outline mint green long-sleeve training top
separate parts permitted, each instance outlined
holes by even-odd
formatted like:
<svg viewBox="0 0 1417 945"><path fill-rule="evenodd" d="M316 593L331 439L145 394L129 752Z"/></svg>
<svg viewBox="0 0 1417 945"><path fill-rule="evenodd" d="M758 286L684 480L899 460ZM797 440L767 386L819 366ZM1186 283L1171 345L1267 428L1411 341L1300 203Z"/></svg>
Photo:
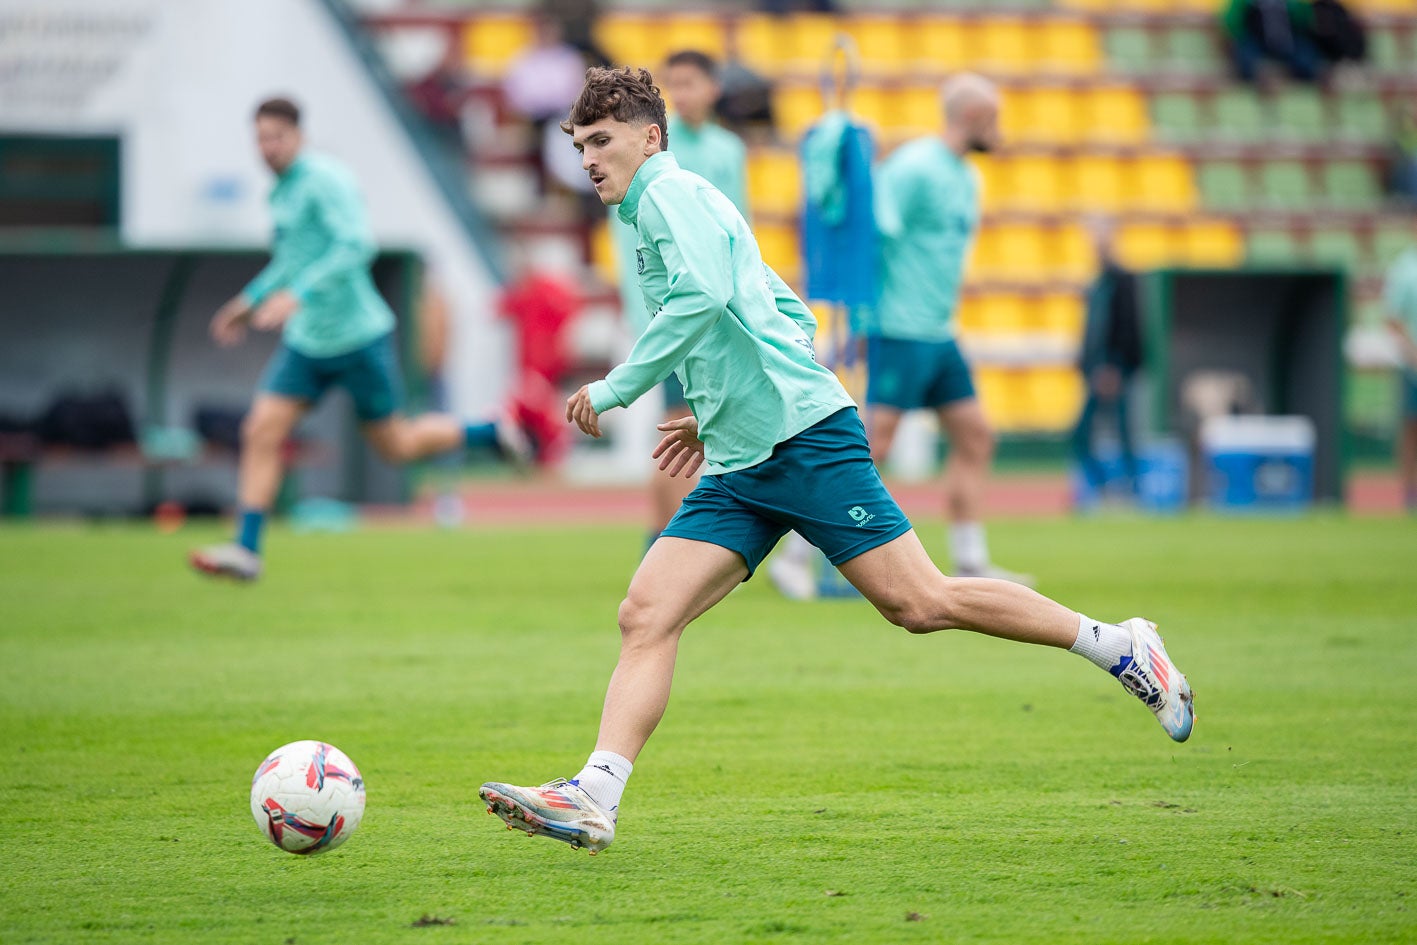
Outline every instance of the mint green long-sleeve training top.
<svg viewBox="0 0 1417 945"><path fill-rule="evenodd" d="M279 289L287 289L300 300L300 307L284 326L283 340L289 347L309 357L331 357L354 351L393 330L395 317L374 286L369 269L376 254L376 247L354 177L344 166L324 156L302 153L278 178L268 198L275 227L271 262L242 290L246 300L254 306Z"/></svg>
<svg viewBox="0 0 1417 945"><path fill-rule="evenodd" d="M853 402L832 371L816 363L813 346L816 322L809 309L763 261L751 230L732 202L703 178L681 169L670 152L652 155L637 171L619 208L619 217L637 228L636 260L642 294L652 320L624 362L589 387L590 400L597 413L632 403L674 371L679 377L705 446L705 474L719 474L751 467L770 457L775 446Z"/></svg>

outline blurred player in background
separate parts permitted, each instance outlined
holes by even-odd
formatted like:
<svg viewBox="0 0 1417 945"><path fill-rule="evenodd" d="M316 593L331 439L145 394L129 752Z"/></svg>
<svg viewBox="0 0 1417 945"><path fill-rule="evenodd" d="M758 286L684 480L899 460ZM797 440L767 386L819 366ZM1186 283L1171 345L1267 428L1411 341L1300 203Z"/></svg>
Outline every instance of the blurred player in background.
<svg viewBox="0 0 1417 945"><path fill-rule="evenodd" d="M1387 310L1387 323L1398 343L1401 362L1401 425L1398 435L1398 456L1405 506L1409 513L1417 512L1417 243L1413 243L1393 262L1387 274L1384 289L1384 303Z"/></svg>
<svg viewBox="0 0 1417 945"><path fill-rule="evenodd" d="M746 147L736 135L714 122L714 108L720 94L716 61L701 51L684 50L667 57L664 73L668 101L674 110L668 119L668 140L680 167L703 177L732 201L745 218L749 216L746 188ZM635 337L643 333L650 323L650 314L646 309L637 271L638 235L634 227L622 221L612 207L609 220L619 274L622 308ZM652 517L645 547L652 545L693 487L693 477L673 477L656 471L651 478ZM664 420L675 420L690 416L682 385L672 373L661 386L665 404Z"/></svg>
<svg viewBox="0 0 1417 945"><path fill-rule="evenodd" d="M995 435L977 399L970 370L957 343L955 317L966 261L980 218L977 175L964 157L971 152L989 152L999 143L999 95L992 82L966 73L949 80L941 90L946 127L941 135L928 135L903 144L878 167L875 177L876 217L881 240L882 286L876 306L856 329L867 337L867 425L873 456L879 465L888 459L903 413L919 409L933 409L950 444L942 480L954 573L960 576L1001 578L1031 585L1033 578L996 567L991 561L982 520L982 493L995 448ZM815 585L809 550L792 541L772 563L769 571L777 587L789 597L805 597Z"/></svg>
<svg viewBox="0 0 1417 945"><path fill-rule="evenodd" d="M189 562L202 573L253 581L261 574L261 534L284 473L283 448L302 417L335 385L350 393L367 442L387 461L398 464L466 447L488 446L521 463L530 456L528 439L511 420L470 424L448 414L427 414L407 419L398 412L403 392L394 337L395 317L376 289L369 271L377 251L353 175L338 162L305 151L298 107L286 98L262 101L255 113L255 132L262 157L277 178L269 198L275 230L271 262L236 296L221 307L212 320L211 333L220 346L239 344L248 328L282 331L282 342L270 361L242 429L238 493L237 534L233 542L192 552Z"/></svg>
<svg viewBox="0 0 1417 945"><path fill-rule="evenodd" d="M479 795L509 826L596 852L612 843L623 790L636 760L666 708L683 629L747 579L789 529L805 534L889 621L918 634L959 627L1010 640L1070 649L1111 673L1150 708L1172 739L1184 742L1193 727L1192 693L1149 621L1136 617L1118 626L1091 620L1013 582L945 576L936 568L877 472L855 405L834 374L813 357L814 316L802 301L764 264L747 222L728 199L700 176L683 171L666 147L665 105L648 71L593 69L565 125L599 196L637 229L643 260L641 282L646 302L657 314L624 363L568 399L565 417L591 436L600 436L599 414L633 402L678 369L692 415L658 425L666 435L653 453L671 473L693 472L706 463L705 475L639 565L618 612L622 649L606 695L596 747L577 777L532 787L486 782Z"/></svg>

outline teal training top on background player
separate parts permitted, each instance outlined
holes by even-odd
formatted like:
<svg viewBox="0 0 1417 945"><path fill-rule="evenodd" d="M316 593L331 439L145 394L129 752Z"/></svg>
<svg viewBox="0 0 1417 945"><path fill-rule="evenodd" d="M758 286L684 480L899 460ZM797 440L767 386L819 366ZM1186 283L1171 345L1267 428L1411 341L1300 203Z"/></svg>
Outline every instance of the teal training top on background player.
<svg viewBox="0 0 1417 945"><path fill-rule="evenodd" d="M1384 304L1390 316L1399 320L1406 328L1410 337L1417 341L1417 248L1409 248L1398 256L1388 269L1384 285Z"/></svg>
<svg viewBox="0 0 1417 945"><path fill-rule="evenodd" d="M882 286L878 301L859 327L865 334L905 340L943 341L955 338L954 320L966 261L979 221L978 184L975 170L934 135L905 143L880 165L875 180L875 208L880 238Z"/></svg>
<svg viewBox="0 0 1417 945"><path fill-rule="evenodd" d="M833 373L815 362L812 339L817 325L811 311L762 260L757 243L739 210L704 178L681 169L671 152L659 152L648 158L636 172L618 212L622 220L635 226L638 237L635 255L644 304L654 317L624 362L588 389L596 413L618 406L627 406L673 372L678 373L705 447L706 474L716 474L748 468L770 457L775 446L837 411L855 405Z"/></svg>
<svg viewBox="0 0 1417 945"><path fill-rule="evenodd" d="M302 304L283 328L283 343L308 357L332 357L353 351L392 331L396 318L374 286L369 270L377 249L353 175L340 163L323 156L302 153L278 178L269 198L275 231L271 261L242 292L253 307L276 290L288 289Z"/></svg>
<svg viewBox="0 0 1417 945"><path fill-rule="evenodd" d="M712 122L705 122L696 129L691 128L676 115L668 117L668 148L682 169L702 176L732 201L745 218L749 216L746 188L746 146L734 133ZM616 207L611 206L609 217L609 226L615 252L623 310L636 335L642 333L649 324L649 314L642 301L636 269L635 250L638 238L634 227L620 219Z"/></svg>

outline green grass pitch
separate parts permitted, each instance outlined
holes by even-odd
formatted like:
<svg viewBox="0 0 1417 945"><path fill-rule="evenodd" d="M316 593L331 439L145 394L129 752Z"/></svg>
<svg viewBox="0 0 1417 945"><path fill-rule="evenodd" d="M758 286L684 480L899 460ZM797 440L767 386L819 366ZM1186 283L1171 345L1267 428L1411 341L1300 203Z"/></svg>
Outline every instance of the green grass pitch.
<svg viewBox="0 0 1417 945"><path fill-rule="evenodd" d="M1411 521L1313 517L1294 520L1002 521L990 530L997 559L1041 576L1041 590L1097 618L1153 617L1196 688L1199 722L1190 743L1173 746L1147 712L1081 658L953 632L915 638L888 626L860 601L788 604L755 579L686 633L670 711L631 779L616 845L597 858L507 831L476 802L477 784L491 778L533 783L574 773L591 747L605 683L616 656L615 608L640 550L635 527L439 532L372 528L350 535L271 534L267 578L252 588L205 582L184 571L183 550L220 532L194 527L172 536L133 526L7 527L0 531L0 939L4 943L694 943L803 942L1194 943L1417 941L1417 530ZM364 825L339 851L305 860L264 841L248 812L249 777L269 749L305 737L331 740L360 764L369 789ZM943 553L940 524L925 523L926 546Z"/></svg>

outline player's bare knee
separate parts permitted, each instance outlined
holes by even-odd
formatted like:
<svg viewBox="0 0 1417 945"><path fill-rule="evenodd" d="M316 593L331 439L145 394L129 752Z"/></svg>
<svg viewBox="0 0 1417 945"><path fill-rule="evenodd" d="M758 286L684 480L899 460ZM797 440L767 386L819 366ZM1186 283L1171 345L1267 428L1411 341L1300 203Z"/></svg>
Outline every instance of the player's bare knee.
<svg viewBox="0 0 1417 945"><path fill-rule="evenodd" d="M287 433L282 424L264 415L258 411L251 411L242 422L240 432L243 449L278 449Z"/></svg>

